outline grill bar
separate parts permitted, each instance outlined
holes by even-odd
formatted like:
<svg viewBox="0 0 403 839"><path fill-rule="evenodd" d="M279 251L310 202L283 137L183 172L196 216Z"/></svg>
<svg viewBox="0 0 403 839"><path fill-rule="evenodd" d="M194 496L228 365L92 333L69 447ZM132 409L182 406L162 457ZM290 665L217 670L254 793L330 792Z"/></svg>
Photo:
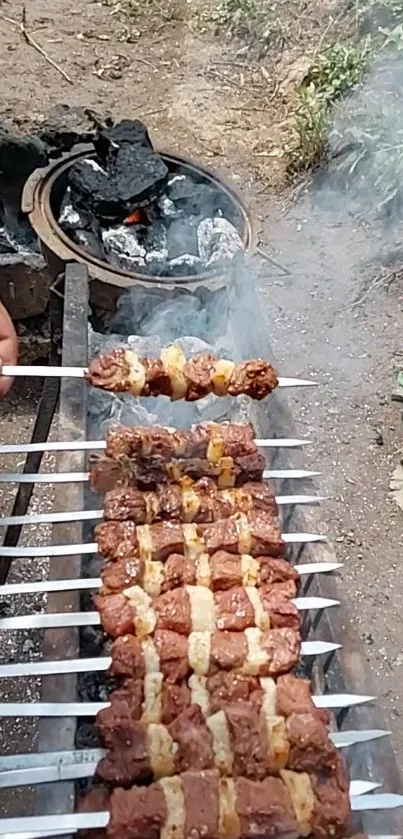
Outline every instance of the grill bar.
<svg viewBox="0 0 403 839"><path fill-rule="evenodd" d="M0 445L0 456L8 454L19 454L33 452L41 452L45 453L67 451L99 451L107 449L105 440L95 441L88 441L64 441L56 442L11 444ZM299 448L305 446L312 445L312 441L293 438L275 438L271 439L259 438L255 438L255 443L258 448Z"/></svg>
<svg viewBox="0 0 403 839"><path fill-rule="evenodd" d="M19 365L4 365L1 371L1 375L13 377L30 377L59 378L84 378L88 368L63 366L63 367ZM293 387L298 387L317 386L317 383L310 380L288 377L278 377L278 387L288 388Z"/></svg>
<svg viewBox="0 0 403 839"><path fill-rule="evenodd" d="M29 514L22 516L12 516L0 518L0 527L15 525L29 525L47 523L53 524L60 523L99 520L103 519L103 511L99 509L94 510L82 511L69 511L57 513ZM276 503L280 506L284 506L294 504L318 504L326 500L325 497L310 495L281 495L276 497Z"/></svg>
<svg viewBox="0 0 403 839"><path fill-rule="evenodd" d="M31 614L7 618L0 618L0 631L13 631L31 629L60 628L70 626L99 626L101 623L99 612L89 612L53 613ZM340 601L319 597L302 597L291 600L299 611L304 611L317 610L340 605Z"/></svg>
<svg viewBox="0 0 403 839"><path fill-rule="evenodd" d="M50 484L57 483L88 482L90 477L90 472L78 472L52 473L35 473L31 474L17 473L0 473L0 483L46 483ZM298 469L269 469L263 471L263 478L284 479L303 479L320 476L321 472Z"/></svg>
<svg viewBox="0 0 403 839"><path fill-rule="evenodd" d="M28 583L6 584L0 588L0 597L5 597L23 594L44 593L56 591L92 590L102 587L102 582L101 578L83 578L78 580L70 579L64 579L53 581L46 580L37 582ZM293 567L300 576L322 573L330 573L343 567L343 563L319 562L298 565Z"/></svg>
<svg viewBox="0 0 403 839"><path fill-rule="evenodd" d="M109 707L110 702L65 702L51 703L36 702L32 703L0 703L0 717L58 717L69 716L86 717L95 716L100 710ZM341 709L374 701L376 697L354 694L324 694L311 697L315 705L318 709Z"/></svg>
<svg viewBox="0 0 403 839"><path fill-rule="evenodd" d="M33 675L35 676L60 674L104 671L108 669L111 663L111 657L98 657L94 658L67 659L69 660L18 663L0 665L0 678L10 678ZM330 642L318 641L307 641L301 643L301 655L310 657L329 654L341 648L340 644Z"/></svg>

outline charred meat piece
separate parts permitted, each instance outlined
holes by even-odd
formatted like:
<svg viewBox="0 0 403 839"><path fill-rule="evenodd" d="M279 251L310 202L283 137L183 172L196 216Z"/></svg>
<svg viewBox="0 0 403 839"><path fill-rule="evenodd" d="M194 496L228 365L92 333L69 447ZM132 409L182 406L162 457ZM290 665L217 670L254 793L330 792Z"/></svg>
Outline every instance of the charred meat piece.
<svg viewBox="0 0 403 839"><path fill-rule="evenodd" d="M203 585L215 591L224 591L240 585L253 586L264 585L268 593L270 586L275 586L275 591L290 599L296 596L300 583L300 577L293 567L286 560L267 557L252 558L246 555L241 556L221 551L209 557L204 555L201 561L196 561L181 554L170 554L164 564L150 559L145 561L136 556L130 556L114 562L107 562L102 572L102 595L117 594L135 585L141 585L148 595L155 596L185 585Z"/></svg>
<svg viewBox="0 0 403 839"><path fill-rule="evenodd" d="M292 839L312 833L313 839L342 839L347 833L350 816L349 798L338 776L330 773L324 781L319 797L314 781L306 774L284 770L280 778L270 777L257 781L240 778L220 778L218 770L205 770L200 772L190 771L155 782L145 787L137 786L127 790L118 788L111 792L108 807L110 817L106 832L108 839L162 839L175 826L179 826L184 839L199 837L214 839L227 835L233 839L254 839L258 836L278 837L278 839ZM339 805L336 817L329 811L333 809L333 798ZM223 834L222 824L223 812L225 816L226 833Z"/></svg>
<svg viewBox="0 0 403 839"><path fill-rule="evenodd" d="M183 478L198 480L203 477L212 479L216 482L219 489L229 489L240 487L249 482L261 482L266 463L264 456L256 452L255 454L233 457L222 457L214 464L203 458L180 459L167 462L161 457L155 456L148 458L122 456L115 458L94 454L90 458L90 480L92 489L101 494L117 488L135 487L141 490L156 491L161 484L180 483Z"/></svg>
<svg viewBox="0 0 403 839"><path fill-rule="evenodd" d="M221 631L242 632L253 626L263 631L272 628L290 627L300 631L300 617L297 609L284 594L283 588L278 593L276 585L258 588L238 586L228 590L214 593L205 586L186 586L169 591L154 598L149 597L140 586L135 585L117 594L99 594L94 596L94 603L100 613L101 623L107 634L113 638L132 633L142 638L150 635L156 630L168 630L187 636L192 632L208 632Z"/></svg>
<svg viewBox="0 0 403 839"><path fill-rule="evenodd" d="M161 520L175 520L187 523L207 523L226 518L238 512L248 513L259 510L277 515L278 510L274 495L266 483L246 482L242 488L235 489L219 490L213 479L203 478L195 482L187 479L181 480L179 485L170 485L160 488L153 492L143 492L132 487L114 489L106 493L104 504L104 516L105 520L132 521L137 525L148 524Z"/></svg>
<svg viewBox="0 0 403 839"><path fill-rule="evenodd" d="M241 514L206 525L179 524L171 521L160 522L152 525L137 526L131 521L118 522L114 521L103 522L94 529L100 555L108 559L117 560L135 555L144 560L154 560L163 562L172 554L177 553L196 559L205 553L211 555L223 550L232 554L279 557L284 553L285 546L277 520L270 514L252 513L247 515Z"/></svg>
<svg viewBox="0 0 403 839"><path fill-rule="evenodd" d="M256 400L260 400L272 392L278 384L278 379L274 369L270 363L261 359L247 361L237 364L225 359L218 359L209 353L199 354L187 361L180 347L173 345L161 351L160 360L142 359L131 349L118 348L102 355L90 363L86 378L93 386L115 392L130 392L135 396L158 395L168 395L172 400L183 399L194 402L210 393L220 396L245 394Z"/></svg>

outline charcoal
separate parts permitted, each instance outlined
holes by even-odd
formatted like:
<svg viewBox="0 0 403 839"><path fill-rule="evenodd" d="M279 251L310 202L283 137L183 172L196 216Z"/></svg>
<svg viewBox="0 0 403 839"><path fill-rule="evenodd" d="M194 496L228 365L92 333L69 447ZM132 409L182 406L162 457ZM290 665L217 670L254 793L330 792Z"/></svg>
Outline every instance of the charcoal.
<svg viewBox="0 0 403 839"><path fill-rule="evenodd" d="M121 225L118 227L106 229L102 231L102 239L107 252L113 252L119 255L128 256L135 259L146 257L146 250L139 240L139 235L138 226L135 228Z"/></svg>
<svg viewBox="0 0 403 839"><path fill-rule="evenodd" d="M175 204L168 196L164 194L158 199L157 204L161 214L163 217L172 218L176 217L181 214L181 210L177 208Z"/></svg>
<svg viewBox="0 0 403 839"><path fill-rule="evenodd" d="M75 230L70 233L71 237L76 243L78 245L86 250L93 256L105 262L106 256L98 235L92 231L84 230Z"/></svg>
<svg viewBox="0 0 403 839"><path fill-rule="evenodd" d="M182 178L180 176L173 178L167 187L167 195L169 199L173 201L176 207L190 215L195 214L202 214L206 216L214 216L221 207L222 197L221 191L214 186L207 183L203 183L199 182L195 179L186 176Z"/></svg>
<svg viewBox="0 0 403 839"><path fill-rule="evenodd" d="M192 254L185 253L174 259L170 260L168 267L168 276L184 276L199 273L203 271L205 266L200 258Z"/></svg>
<svg viewBox="0 0 403 839"><path fill-rule="evenodd" d="M11 239L7 230L3 226L0 229L0 254L18 253L18 248L15 244Z"/></svg>
<svg viewBox="0 0 403 839"><path fill-rule="evenodd" d="M107 171L97 161L91 160L79 161L72 166L69 173L69 183L74 206L79 209L92 211L97 217L111 220L122 221L135 209L156 200L163 191L169 171L161 158L148 148L124 144L117 151L113 167Z"/></svg>
<svg viewBox="0 0 403 839"><path fill-rule="evenodd" d="M115 160L117 149L124 144L128 144L135 147L142 146L152 151L153 147L146 127L139 120L123 120L117 124L99 131L93 141L95 149L99 158L105 165L109 165Z"/></svg>
<svg viewBox="0 0 403 839"><path fill-rule="evenodd" d="M10 184L16 189L22 187L28 177L36 168L46 166L49 161L45 144L38 137L27 135L23 136L19 136L12 131L8 126L8 124L2 121L0 125L0 177L2 184Z"/></svg>
<svg viewBox="0 0 403 839"><path fill-rule="evenodd" d="M218 217L213 219L207 218L200 222L197 233L199 252L201 258L207 267L212 265L231 260L238 253L243 250L243 244L235 227L225 218Z"/></svg>
<svg viewBox="0 0 403 839"><path fill-rule="evenodd" d="M188 254L199 255L198 240L198 229L200 222L200 216L190 215L184 218L172 220L167 229L167 246L170 259L174 259L184 254Z"/></svg>
<svg viewBox="0 0 403 839"><path fill-rule="evenodd" d="M114 178L119 196L129 212L138 207L145 206L158 198L164 190L168 175L168 169L161 157L154 153L151 149L140 146L123 145L117 153L114 171Z"/></svg>
<svg viewBox="0 0 403 839"><path fill-rule="evenodd" d="M71 188L68 186L61 205L59 217L59 223L63 229L67 231L76 230L84 230L91 227L91 215L81 210L80 211L73 206L71 195Z"/></svg>

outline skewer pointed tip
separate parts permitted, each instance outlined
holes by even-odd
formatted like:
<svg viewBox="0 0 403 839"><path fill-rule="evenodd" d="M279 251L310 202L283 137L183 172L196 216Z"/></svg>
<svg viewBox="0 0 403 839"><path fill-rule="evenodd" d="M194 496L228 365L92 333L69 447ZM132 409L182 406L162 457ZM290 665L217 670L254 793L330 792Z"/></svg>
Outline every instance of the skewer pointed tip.
<svg viewBox="0 0 403 839"><path fill-rule="evenodd" d="M311 380L306 380L297 378L285 377L279 377L278 382L278 387L303 387L318 386L318 383Z"/></svg>

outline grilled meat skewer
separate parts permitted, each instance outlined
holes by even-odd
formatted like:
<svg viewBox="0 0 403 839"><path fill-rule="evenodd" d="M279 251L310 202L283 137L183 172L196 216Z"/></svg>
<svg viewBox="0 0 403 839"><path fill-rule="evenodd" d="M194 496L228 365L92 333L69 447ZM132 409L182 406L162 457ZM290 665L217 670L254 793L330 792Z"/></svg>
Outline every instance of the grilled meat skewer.
<svg viewBox="0 0 403 839"><path fill-rule="evenodd" d="M196 401L212 393L218 396L232 396L247 395L256 400L261 400L273 391L278 385L278 378L272 365L262 359L246 361L237 364L225 359L218 359L210 353L200 353L187 360L180 346L174 345L161 351L159 359L141 358L131 349L118 348L102 355L90 363L86 376L91 385L112 392L127 392L135 396L167 396L173 401L184 399L188 401Z"/></svg>
<svg viewBox="0 0 403 839"><path fill-rule="evenodd" d="M234 554L247 554L253 556L263 555L277 557L284 555L285 546L277 520L271 515L255 512L247 515L238 514L230 518L203 525L173 523L166 521L150 525L137 526L132 522L103 522L96 527L94 532L100 554L107 559L117 560L138 555L143 559L164 561L173 553L182 554L189 558L199 561L203 554L212 555L221 549Z"/></svg>
<svg viewBox="0 0 403 839"><path fill-rule="evenodd" d="M269 836L290 839L311 835L316 839L340 839L346 834L350 816L349 785L347 774L340 760L336 771L327 773L298 773L283 769L279 778L269 777L261 781L253 781L243 778L221 778L217 770L191 771L158 781L146 787L133 787L128 790L117 788L110 793L105 790L98 789L88 795L80 807L81 812L110 811L110 819L105 831L97 830L97 839L182 839L204 836L214 839L253 839L257 836ZM85 832L86 839L94 839L92 832Z"/></svg>
<svg viewBox="0 0 403 839"><path fill-rule="evenodd" d="M154 672L146 674L143 679L123 679L122 685L111 693L109 707L99 712L97 719L100 725L117 715L122 715L136 721L170 724L185 710L191 705L199 705L204 715L209 716L237 702L248 702L254 710L260 713L263 705L270 710L270 716L287 718L294 714L304 714L313 716L324 725L329 725L330 715L327 710L318 709L313 701L310 682L290 674L279 676L275 681L271 678L264 678L225 671L221 671L210 677L192 675L189 679L175 684L164 680L161 672Z"/></svg>
<svg viewBox="0 0 403 839"><path fill-rule="evenodd" d="M103 512L105 520L132 521L137 525L148 524L162 520L174 520L186 523L208 523L229 517L237 512L249 513L255 510L260 510L277 515L278 509L274 494L266 482L248 482L238 489L219 490L213 479L203 478L195 482L188 478L184 478L176 485L160 486L155 492L143 492L132 487L111 489L105 496Z"/></svg>
<svg viewBox="0 0 403 839"><path fill-rule="evenodd" d="M260 556L253 558L251 556L231 554L225 551L219 551L210 556L203 555L198 562L179 554L170 554L164 563L151 560L142 560L138 557L132 557L108 563L102 572L102 587L101 594L118 594L134 585L140 585L148 595L155 596L185 585L195 585L206 586L213 591L223 591L241 585L254 586L280 584L286 589L289 597L295 597L300 583L300 576L290 563L283 559Z"/></svg>
<svg viewBox="0 0 403 839"><path fill-rule="evenodd" d="M211 676L220 671L233 671L242 675L276 677L290 672L298 663L301 649L301 638L298 630L289 628L272 629L262 633L258 628L251 628L243 632L192 632L186 637L170 630L156 630L152 636L140 639L131 634L119 637L113 642L111 651L112 661L108 672L112 676L136 679L143 679L147 673L162 673L164 679L170 683L182 682L193 673L198 676Z"/></svg>
<svg viewBox="0 0 403 839"><path fill-rule="evenodd" d="M257 453L253 424L221 424L210 422L192 426L188 429L168 429L161 426L146 427L138 426L131 427L118 425L111 426L106 433L105 455L116 459L122 456L145 458L157 457L166 462L176 459L207 459L209 463L216 463L221 457L241 457Z"/></svg>
<svg viewBox="0 0 403 839"><path fill-rule="evenodd" d="M102 494L117 487L128 487L132 486L147 490L156 489L161 485L169 483L176 483L185 477L197 480L204 477L214 479L220 489L227 489L242 485L249 481L256 482L262 481L266 463L264 456L257 452L250 455L231 457L222 457L215 464L203 458L179 459L168 462L157 456L146 458L121 456L117 458L96 454L90 456L90 483L95 492Z"/></svg>
<svg viewBox="0 0 403 839"><path fill-rule="evenodd" d="M98 765L96 772L103 780L115 786L129 786L135 782L152 780L190 770L205 770L217 768L221 775L261 780L268 775L277 775L285 768L298 772L335 770L339 761L337 749L330 739L327 727L314 715L297 713L285 718L271 715L270 708L263 704L259 714L249 702L238 701L211 715L204 715L200 705L191 705L177 716L168 726L163 724L138 722L117 708L107 710L98 715L97 726L102 746L108 750Z"/></svg>
<svg viewBox="0 0 403 839"><path fill-rule="evenodd" d="M271 628L289 627L299 631L301 622L298 610L290 601L287 589L283 583L279 585L266 585L259 588L252 586L240 586L214 593L205 586L186 586L169 591L154 598L149 597L140 586L135 585L118 594L94 595L94 604L100 614L101 625L106 633L113 638L134 632L138 637L145 637L153 634L155 630L168 630L187 636L194 632L211 632L220 631L243 632L252 627L265 631Z"/></svg>

